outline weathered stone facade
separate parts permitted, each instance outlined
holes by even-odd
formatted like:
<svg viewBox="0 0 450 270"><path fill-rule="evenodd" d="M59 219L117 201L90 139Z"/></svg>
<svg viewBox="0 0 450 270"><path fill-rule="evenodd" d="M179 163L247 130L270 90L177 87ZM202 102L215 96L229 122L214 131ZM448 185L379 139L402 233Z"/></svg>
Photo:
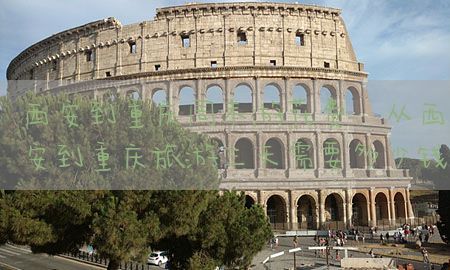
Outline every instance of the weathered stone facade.
<svg viewBox="0 0 450 270"><path fill-rule="evenodd" d="M374 116L367 95L367 73L357 60L339 10L330 8L297 4L265 3L220 3L214 4L195 4L158 9L154 20L123 26L114 17L94 22L56 34L28 48L12 61L7 72L9 96L14 99L30 90L40 93L77 93L100 99L112 93L124 96L135 93L144 99L153 99L156 92L165 93L167 104L182 124L194 131L208 134L226 149L224 159L228 165L223 171L222 188L246 191L248 203L259 203L264 207L273 223L287 225L291 228L310 228L349 225L374 225L384 222L391 224L413 218L409 195L410 178L406 171L396 169L389 140L390 130L384 119ZM323 110L327 106L320 101L325 90L335 103L334 119ZM340 165L334 168L327 157L328 144L332 142L338 149L335 157ZM209 104L209 91L214 88L221 98ZM234 104L238 92L248 93L248 100ZM363 146L366 152L375 152L377 156L357 155L358 146ZM181 101L182 91L192 95L195 103ZM298 141L308 146L307 152L298 153ZM309 166L299 164L301 155L308 159ZM267 151L276 159L276 164L268 162ZM296 103L298 93L304 94L304 102ZM347 114L342 112L349 107L353 110ZM345 104L349 94L352 104Z"/></svg>

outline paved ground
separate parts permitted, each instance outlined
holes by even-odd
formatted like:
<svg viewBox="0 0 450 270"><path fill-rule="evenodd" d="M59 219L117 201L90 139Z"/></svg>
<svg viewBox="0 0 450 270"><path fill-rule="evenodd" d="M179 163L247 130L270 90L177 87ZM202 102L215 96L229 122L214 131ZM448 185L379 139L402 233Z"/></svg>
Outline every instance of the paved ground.
<svg viewBox="0 0 450 270"><path fill-rule="evenodd" d="M271 250L269 245L255 257L253 261L253 270L275 269L274 270L294 269L294 258L292 254L281 256L273 259L270 266L268 262L265 267L261 262L265 260L270 254L288 250L293 248L293 237L279 237L279 247L275 249ZM316 257L314 251L309 251L307 246L315 246L315 243L312 237L303 237L299 239L302 250L296 255L297 267L299 269L320 269L321 266L326 265L325 255L324 257L319 250L319 257ZM428 265L418 261L400 259L396 259L399 264L403 264L409 262L413 263L416 269L428 269ZM368 254L364 252L349 252L349 256L354 257L369 258ZM339 266L340 265L339 261L335 260L336 253L333 249L329 262L333 265ZM419 251L415 250L410 250L409 253L417 256L417 258L422 258ZM351 243L346 246L357 246L357 243ZM433 269L440 269L440 265L435 265ZM340 251L340 257L344 257L344 252Z"/></svg>
<svg viewBox="0 0 450 270"><path fill-rule="evenodd" d="M9 269L16 270L84 270L103 269L96 267L87 265L58 257L51 256L40 254L32 254L30 250L23 248L13 246L8 244L6 245L0 246L0 269L11 270Z"/></svg>
<svg viewBox="0 0 450 270"><path fill-rule="evenodd" d="M32 254L30 250L26 248L7 244L0 247L0 270L100 270L98 269L105 270L105 267L99 267L68 259L62 258L58 256L50 256L43 254ZM159 270L164 269L157 266L152 266L148 265L144 270Z"/></svg>

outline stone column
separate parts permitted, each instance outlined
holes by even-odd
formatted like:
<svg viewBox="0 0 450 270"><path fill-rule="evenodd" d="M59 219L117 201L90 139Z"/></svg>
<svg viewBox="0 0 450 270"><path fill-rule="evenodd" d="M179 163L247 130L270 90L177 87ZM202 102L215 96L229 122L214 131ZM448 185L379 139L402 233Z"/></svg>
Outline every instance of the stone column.
<svg viewBox="0 0 450 270"><path fill-rule="evenodd" d="M366 133L365 136L365 147L367 152L369 152L372 147L371 142L371 135L370 133ZM364 160L365 160L365 169L368 170L370 169L371 159L370 155L368 154L367 154Z"/></svg>
<svg viewBox="0 0 450 270"><path fill-rule="evenodd" d="M169 110L173 113L173 117L176 119L178 116L178 106L177 98L178 98L177 90L175 87L173 82L172 81L168 81L168 97L167 95Z"/></svg>
<svg viewBox="0 0 450 270"><path fill-rule="evenodd" d="M341 149L343 156L343 160L342 164L343 174L344 177L347 177L351 169L350 166L350 159L349 150L348 139L348 135L345 131L341 133L342 137L342 144Z"/></svg>
<svg viewBox="0 0 450 270"><path fill-rule="evenodd" d="M261 94L260 83L260 79L257 77L255 77L255 89L253 89L252 101L253 103L253 113L255 113L255 118L253 119L258 119L258 116L261 110Z"/></svg>
<svg viewBox="0 0 450 270"><path fill-rule="evenodd" d="M321 144L322 142L322 138L321 133L320 131L316 131L315 135L316 139L315 158L316 172L316 177L320 177L320 171L324 168L323 159L323 153Z"/></svg>
<svg viewBox="0 0 450 270"><path fill-rule="evenodd" d="M396 222L395 204L395 202L393 192L394 187L390 187L389 190L389 199L391 207L390 209L391 211L391 223L393 226Z"/></svg>
<svg viewBox="0 0 450 270"><path fill-rule="evenodd" d="M347 211L346 209L347 217L347 225L351 226L353 225L352 222L352 190L350 189L346 189L345 192L346 202Z"/></svg>
<svg viewBox="0 0 450 270"><path fill-rule="evenodd" d="M292 89L288 88L290 87L290 78L286 77L284 79L284 91L285 89L284 96L284 107L283 111L285 114L285 118L286 120L289 119L288 116L291 112L292 110L292 106L290 106L290 102L292 99Z"/></svg>
<svg viewBox="0 0 450 270"><path fill-rule="evenodd" d="M322 190L318 190L319 204L319 226L324 226L325 220L325 195L323 191Z"/></svg>
<svg viewBox="0 0 450 270"><path fill-rule="evenodd" d="M411 203L410 198L410 189L409 185L406 189L406 205L405 210L408 210L406 211L405 212L407 217L406 218L410 219L411 222L413 218L414 220L414 214Z"/></svg>
<svg viewBox="0 0 450 270"><path fill-rule="evenodd" d="M346 113L346 108L345 99L346 89L343 89L343 81L341 80L339 80L338 89L335 91L337 91L336 95L337 99L337 109L339 117L339 120L342 121L344 113L345 115Z"/></svg>
<svg viewBox="0 0 450 270"><path fill-rule="evenodd" d="M294 195L291 189L289 192L289 196L290 206L288 210L289 210L290 216L289 214L290 219L289 221L291 226L290 227L292 230L296 221L296 204Z"/></svg>
<svg viewBox="0 0 450 270"><path fill-rule="evenodd" d="M370 208L371 224L372 226L376 226L377 220L375 206L374 188L370 188L369 191Z"/></svg>
<svg viewBox="0 0 450 270"><path fill-rule="evenodd" d="M79 50L81 46L81 39L78 37L76 44L76 50L75 55L76 59L75 68L75 76L74 80L77 81L81 80L80 79L80 63L82 56L79 51Z"/></svg>
<svg viewBox="0 0 450 270"><path fill-rule="evenodd" d="M121 35L121 28L117 28L116 31L116 35L117 43L115 44L116 52L116 58L115 71L115 75L122 75L122 55L120 47L120 42L119 42Z"/></svg>
<svg viewBox="0 0 450 270"><path fill-rule="evenodd" d="M265 166L263 158L263 153L262 136L262 132L260 131L258 131L256 135L256 143L255 148L256 151L254 159L255 168L258 170L264 168L265 168Z"/></svg>
<svg viewBox="0 0 450 270"><path fill-rule="evenodd" d="M320 105L320 89L318 89L318 84L317 80L313 79L313 83L312 96L313 103L312 104L312 110L313 120L316 121L317 121L317 115L321 114Z"/></svg>
<svg viewBox="0 0 450 270"><path fill-rule="evenodd" d="M224 81L224 88L223 90L225 95L224 100L223 111L225 115L225 119L222 120L226 120L227 119L226 116L228 112L228 108L230 105L231 109L233 105L234 106L232 103L232 99L231 90L229 86L230 82L229 83L229 79L225 78Z"/></svg>
<svg viewBox="0 0 450 270"><path fill-rule="evenodd" d="M367 80L366 80L361 83L361 96L360 94L361 113L363 122L366 122L366 119L368 115L367 110L366 98L367 92Z"/></svg>
<svg viewBox="0 0 450 270"><path fill-rule="evenodd" d="M139 61L139 69L142 73L143 72L147 71L146 68L145 64L147 56L145 45L145 37L146 35L145 28L147 24L147 22L142 22L139 24L141 28L141 53Z"/></svg>
<svg viewBox="0 0 450 270"><path fill-rule="evenodd" d="M290 172L295 169L296 165L295 154L294 156L295 150L295 142L292 142L292 132L290 131L287 132L287 137L286 150L287 160L286 169ZM290 177L290 173L289 172L288 177Z"/></svg>
<svg viewBox="0 0 450 270"><path fill-rule="evenodd" d="M385 163L386 167L385 168L387 172L387 176L390 176L391 173L390 172L393 168L394 170L393 161L391 155L391 147L389 143L390 132L384 138L385 159Z"/></svg>

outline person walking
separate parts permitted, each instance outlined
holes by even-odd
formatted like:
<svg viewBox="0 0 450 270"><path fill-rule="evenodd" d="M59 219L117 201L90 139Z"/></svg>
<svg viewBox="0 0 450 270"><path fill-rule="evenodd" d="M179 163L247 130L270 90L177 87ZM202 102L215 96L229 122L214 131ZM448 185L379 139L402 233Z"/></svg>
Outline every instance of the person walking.
<svg viewBox="0 0 450 270"><path fill-rule="evenodd" d="M423 256L423 262L428 264L430 263L428 255L428 250L427 252L426 248L423 247L421 251Z"/></svg>
<svg viewBox="0 0 450 270"><path fill-rule="evenodd" d="M296 234L293 240L293 244L295 249L298 245L298 237Z"/></svg>

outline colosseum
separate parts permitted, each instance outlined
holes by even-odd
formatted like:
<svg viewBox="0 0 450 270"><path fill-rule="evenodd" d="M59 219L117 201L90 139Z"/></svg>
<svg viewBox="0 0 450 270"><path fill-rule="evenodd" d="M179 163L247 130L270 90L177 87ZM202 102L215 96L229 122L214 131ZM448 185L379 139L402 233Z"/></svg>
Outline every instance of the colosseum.
<svg viewBox="0 0 450 270"><path fill-rule="evenodd" d="M299 4L247 2L241 3L191 4L157 9L155 19L124 26L115 17L96 21L55 34L29 47L12 60L7 70L8 96L13 100L30 90L36 93L75 93L93 98L104 99L111 95L154 100L154 105L167 106L180 123L193 131L207 134L220 145L221 189L245 192L247 205L260 204L265 210L273 226L278 229L308 229L359 226L395 225L406 222L414 218L410 200L410 179L408 171L396 169L390 142L390 127L385 120L372 112L368 97L367 74L362 63L358 62L339 9Z"/></svg>

